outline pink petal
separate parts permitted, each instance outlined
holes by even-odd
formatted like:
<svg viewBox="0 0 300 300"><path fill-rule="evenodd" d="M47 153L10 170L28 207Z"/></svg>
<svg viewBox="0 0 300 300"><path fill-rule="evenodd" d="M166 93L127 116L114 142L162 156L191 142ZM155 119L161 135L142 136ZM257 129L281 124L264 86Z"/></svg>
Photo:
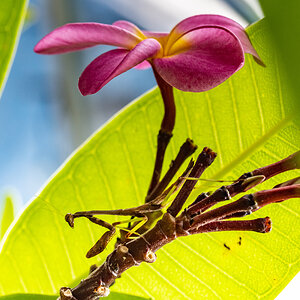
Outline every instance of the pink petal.
<svg viewBox="0 0 300 300"><path fill-rule="evenodd" d="M166 38L169 34L170 33L160 32L146 31L142 31L144 35L148 37L149 38L153 38L157 39Z"/></svg>
<svg viewBox="0 0 300 300"><path fill-rule="evenodd" d="M163 48L165 44L166 46L166 42L167 44L169 34L168 33L160 32L143 31L143 34L148 38L153 38L160 42L163 46Z"/></svg>
<svg viewBox="0 0 300 300"><path fill-rule="evenodd" d="M221 27L203 27L203 28L189 32L174 44L172 50L178 50L177 54L161 58L157 58L153 59L153 65L156 70L165 81L176 88L184 91L197 92L205 91L215 87L224 81L241 68L244 63L244 53L240 41L232 32Z"/></svg>
<svg viewBox="0 0 300 300"><path fill-rule="evenodd" d="M141 32L148 38L153 38L157 40L162 45L164 45L167 40L168 34L168 33L157 32L143 31ZM143 70L147 69L151 67L151 64L147 61L145 59L145 61L133 68L141 70Z"/></svg>
<svg viewBox="0 0 300 300"><path fill-rule="evenodd" d="M145 38L162 38L168 36L169 33L161 32L156 32L141 30L134 24L130 22L124 20L121 20L114 22L112 25L122 28L144 39Z"/></svg>
<svg viewBox="0 0 300 300"><path fill-rule="evenodd" d="M151 64L146 60L142 62L134 67L134 68L139 70L143 70L147 69L151 67Z"/></svg>
<svg viewBox="0 0 300 300"><path fill-rule="evenodd" d="M204 26L220 26L225 28L233 32L239 39L243 47L244 52L248 53L254 56L259 62L263 64L259 56L253 47L244 29L241 25L234 21L230 19L223 16L217 15L196 15L183 20L174 27L170 33L169 38L166 49L169 49L173 43L183 35L188 32Z"/></svg>
<svg viewBox="0 0 300 300"><path fill-rule="evenodd" d="M120 20L115 22L111 25L124 29L141 38L141 39L145 39L146 38L142 31L135 25L132 23L124 20Z"/></svg>
<svg viewBox="0 0 300 300"><path fill-rule="evenodd" d="M124 29L115 26L97 23L73 23L71 24L67 24L56 29L47 35L35 46L34 51L41 54L57 54L80 50L100 44L111 45L131 49L142 40L137 36Z"/></svg>
<svg viewBox="0 0 300 300"><path fill-rule="evenodd" d="M99 56L88 65L81 75L79 79L79 88L82 94L85 95L93 94L100 90L102 87L115 77L139 64L145 60L150 58L154 56L157 52L161 50L161 46L156 40L152 39L146 39L141 42L134 48L130 51L123 49L117 49L109 51Z"/></svg>
<svg viewBox="0 0 300 300"><path fill-rule="evenodd" d="M140 30L137 26L130 22L122 20L118 21L116 21L113 25L124 29L138 36L142 39L151 38L153 38L159 41L162 45L166 43L168 35L168 33L160 32L145 31Z"/></svg>

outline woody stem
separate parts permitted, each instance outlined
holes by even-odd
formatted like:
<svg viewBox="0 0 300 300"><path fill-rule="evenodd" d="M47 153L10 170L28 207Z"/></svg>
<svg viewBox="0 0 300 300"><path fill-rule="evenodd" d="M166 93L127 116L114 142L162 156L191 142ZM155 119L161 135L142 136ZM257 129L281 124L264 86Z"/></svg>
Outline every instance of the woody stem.
<svg viewBox="0 0 300 300"><path fill-rule="evenodd" d="M176 157L172 162L169 168L169 169L163 178L146 198L146 202L148 202L154 199L160 195L166 188L177 172L187 158L194 153L197 148L197 147L193 142L192 140L188 139L186 141L181 147Z"/></svg>
<svg viewBox="0 0 300 300"><path fill-rule="evenodd" d="M254 170L254 171L246 173L241 176L233 183L229 185L222 187L209 196L189 206L186 212L187 215L191 216L194 214L198 214L206 210L217 203L221 201L228 200L238 194L244 192L266 180L278 174L286 171L300 168L300 151L294 153L286 158L282 160L267 166L260 168Z"/></svg>
<svg viewBox="0 0 300 300"><path fill-rule="evenodd" d="M228 217L232 217L240 213L251 213L255 211L268 204L283 201L291 198L295 198L300 197L300 185L296 184L269 190L260 191L255 193L246 195L237 200L236 201L220 207L196 216L192 218L188 218L185 220L184 229L186 230L195 229L206 224L224 219Z"/></svg>
<svg viewBox="0 0 300 300"><path fill-rule="evenodd" d="M212 222L202 226L200 226L196 228L189 231L190 234L194 234L211 232L224 231L253 231L261 233L265 233L270 232L271 228L271 221L269 217L265 217L267 218L260 218L252 220L248 220L226 221L218 221Z"/></svg>
<svg viewBox="0 0 300 300"><path fill-rule="evenodd" d="M168 214L169 213L175 218L182 208L197 182L196 180L190 180L188 178L179 192L169 208L167 210ZM200 177L207 167L209 167L214 160L217 154L210 149L206 147L202 150L202 151L198 157L196 162L192 170L191 169L190 177L196 178Z"/></svg>

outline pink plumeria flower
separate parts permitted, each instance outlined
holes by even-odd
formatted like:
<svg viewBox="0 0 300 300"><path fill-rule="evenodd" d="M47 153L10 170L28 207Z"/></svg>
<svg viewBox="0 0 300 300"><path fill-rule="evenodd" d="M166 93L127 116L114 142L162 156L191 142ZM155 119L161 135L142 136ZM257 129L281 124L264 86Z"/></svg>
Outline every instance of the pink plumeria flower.
<svg viewBox="0 0 300 300"><path fill-rule="evenodd" d="M244 53L249 53L255 57L257 61L261 62L259 57L249 40L242 26L232 20L222 16L214 15L197 15L183 20L172 29L170 33L158 33L142 31L133 24L126 21L118 21L111 25L96 23L79 23L67 24L54 30L43 38L34 48L35 52L43 54L57 54L75 51L102 44L115 46L119 48L103 53L90 63L83 72L79 80L79 89L83 95L94 94L115 77L134 67L143 68L152 65L156 78L180 90L192 92L201 92L216 87L240 69L244 63Z"/></svg>

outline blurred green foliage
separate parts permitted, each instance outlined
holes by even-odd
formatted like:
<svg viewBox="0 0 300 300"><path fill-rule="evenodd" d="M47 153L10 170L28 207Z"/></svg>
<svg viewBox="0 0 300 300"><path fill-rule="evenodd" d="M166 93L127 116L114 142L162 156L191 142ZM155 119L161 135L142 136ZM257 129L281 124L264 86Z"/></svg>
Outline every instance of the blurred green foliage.
<svg viewBox="0 0 300 300"><path fill-rule="evenodd" d="M23 25L25 17L28 0L1 0L0 3L0 67L0 97L1 97L13 60L16 49L18 44L19 38Z"/></svg>
<svg viewBox="0 0 300 300"><path fill-rule="evenodd" d="M14 205L12 197L10 195L6 195L4 201L4 206L2 215L0 215L0 240L2 239L5 233L12 222L14 218Z"/></svg>
<svg viewBox="0 0 300 300"><path fill-rule="evenodd" d="M300 0L290 0L286 1L278 0L259 0L269 25L270 33L274 41L276 47L281 55L281 60L283 65L286 69L288 75L289 81L294 93L294 102L297 113L297 124L300 125L300 101L299 97L300 93L300 52Z"/></svg>

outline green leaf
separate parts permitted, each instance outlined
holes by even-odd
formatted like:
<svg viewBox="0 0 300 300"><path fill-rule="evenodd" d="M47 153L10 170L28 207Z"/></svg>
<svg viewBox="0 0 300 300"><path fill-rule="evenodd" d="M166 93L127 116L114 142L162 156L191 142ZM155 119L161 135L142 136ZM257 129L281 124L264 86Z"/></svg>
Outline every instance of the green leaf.
<svg viewBox="0 0 300 300"><path fill-rule="evenodd" d="M0 225L1 223L0 230L0 240L2 239L5 233L10 225L14 219L14 204L12 199L11 196L7 195L4 200L4 205L3 212L0 219Z"/></svg>
<svg viewBox="0 0 300 300"><path fill-rule="evenodd" d="M48 183L40 194L26 209L4 242L0 256L0 294L23 293L56 293L61 286L72 286L82 278L96 259L87 260L84 255L104 231L86 220L77 219L74 229L69 228L64 219L65 213L88 209L110 209L131 207L142 203L149 183L154 159L156 134L162 117L162 101L156 88L128 106L76 151ZM247 233L215 233L183 238L171 243L157 252L158 258L154 264L142 264L125 272L111 289L158 300L163 293L165 299L224 299L229 297L233 299L273 299L299 270L300 242L299 228L300 224L298 198L267 207L256 213L256 216L270 216L274 222L271 234ZM204 174L204 178L227 179L236 178L243 173L279 160L298 150L299 142L298 130L292 117L293 111L290 104L290 94L276 54L267 34L264 20L249 28L248 33L255 47L268 67L264 68L255 63L252 57L247 55L245 66L229 80L213 90L203 93L184 93L176 90L177 119L173 139L167 153L166 166L175 155L179 147L187 137L192 137L200 148L207 146L218 152L218 158ZM295 176L295 172L289 172L269 181L260 188L272 187L277 183ZM209 190L214 187L200 184L194 194ZM100 263L110 252L112 245L97 259ZM231 249L224 248L224 243Z"/></svg>
<svg viewBox="0 0 300 300"><path fill-rule="evenodd" d="M27 300L25 299L32 300L56 300L58 296L54 295L48 295L28 294L14 294L12 295L4 296L0 297L0 300ZM129 295L113 292L105 299L116 300L142 300L146 298L137 297Z"/></svg>
<svg viewBox="0 0 300 300"><path fill-rule="evenodd" d="M18 43L24 20L26 14L27 0L1 0L0 3L0 67L1 65L0 74L0 99L13 61L15 52L17 48Z"/></svg>
<svg viewBox="0 0 300 300"><path fill-rule="evenodd" d="M55 295L50 296L46 295L28 294L14 294L12 295L0 297L0 300L27 300L25 299L32 300L56 300L57 298L57 296Z"/></svg>
<svg viewBox="0 0 300 300"><path fill-rule="evenodd" d="M295 108L299 113L300 109L299 92L300 94L299 77L300 62L299 57L300 39L298 38L300 35L300 25L299 20L300 2L297 0L291 0L283 4L282 0L260 0L260 3L265 14L266 15L271 35L277 48L284 66L288 73L289 83L294 92L294 101ZM299 126L300 123L300 117L298 112L298 116L297 120Z"/></svg>

